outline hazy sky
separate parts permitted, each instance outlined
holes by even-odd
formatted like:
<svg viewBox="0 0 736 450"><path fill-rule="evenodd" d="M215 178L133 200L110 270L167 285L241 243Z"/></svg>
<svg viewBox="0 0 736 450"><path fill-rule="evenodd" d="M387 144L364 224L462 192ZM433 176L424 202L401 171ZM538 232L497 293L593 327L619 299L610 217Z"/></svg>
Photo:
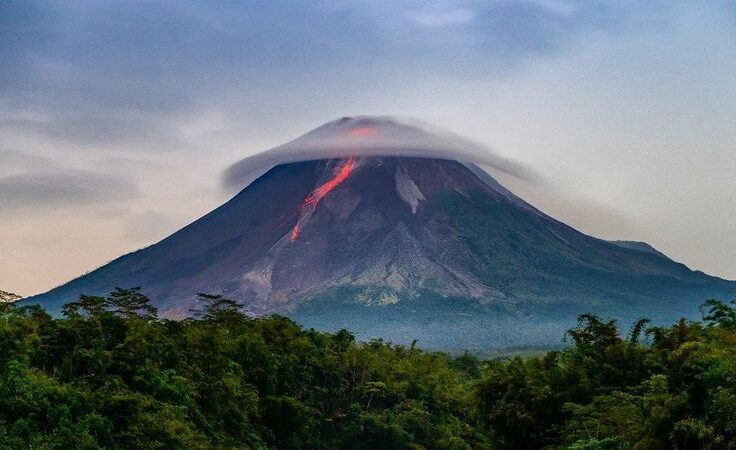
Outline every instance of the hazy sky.
<svg viewBox="0 0 736 450"><path fill-rule="evenodd" d="M232 162L282 143L336 117L366 114L389 114L420 119L485 144L501 156L528 165L541 175L534 183L499 177L515 192L558 219L598 237L643 240L690 267L732 279L736 278L736 5L731 1L460 1L341 0L214 2L81 1L69 2L0 1L0 288L26 295L42 291L161 238L219 205L233 193L222 189L221 174Z"/></svg>

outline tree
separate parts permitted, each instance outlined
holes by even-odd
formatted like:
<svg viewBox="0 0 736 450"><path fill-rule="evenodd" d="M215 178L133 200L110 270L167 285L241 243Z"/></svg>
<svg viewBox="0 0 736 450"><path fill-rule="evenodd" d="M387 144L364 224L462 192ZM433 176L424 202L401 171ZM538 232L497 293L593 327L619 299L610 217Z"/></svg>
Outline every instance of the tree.
<svg viewBox="0 0 736 450"><path fill-rule="evenodd" d="M234 319L242 319L243 315L240 311L242 305L234 300L226 298L218 294L217 295L202 293L197 293L198 300L204 303L204 308L200 310L191 310L199 318L216 322L227 321Z"/></svg>
<svg viewBox="0 0 736 450"><path fill-rule="evenodd" d="M736 308L722 301L714 299L708 299L701 308L701 312L704 308L708 308L708 312L703 317L704 321L710 326L716 325L734 330L736 330ZM731 301L729 304L736 305L736 301Z"/></svg>
<svg viewBox="0 0 736 450"><path fill-rule="evenodd" d="M148 305L137 288L116 290L105 297L84 296L63 308L68 318L52 318L39 306L0 308L0 448L229 449L322 450L326 449L547 450L577 449L582 450L736 450L736 329L730 328L733 306L714 301L705 304L709 325L683 320L670 326L648 330L652 345L634 345L646 322L636 321L627 340L620 338L613 323L588 314L568 334L575 344L543 355L480 360L468 352L458 357L375 340L361 343L346 329L333 334L304 329L291 319L276 316L244 320L237 302L215 295L200 294L202 320L140 320Z"/></svg>
<svg viewBox="0 0 736 450"><path fill-rule="evenodd" d="M157 318L158 309L152 305L150 299L140 292L141 287L134 287L127 289L116 287L114 291L107 298L109 304L113 307L113 311L122 316L127 318L136 317L140 317L151 320Z"/></svg>
<svg viewBox="0 0 736 450"><path fill-rule="evenodd" d="M597 315L591 314L581 314L578 318L578 325L574 328L569 330L567 333L578 347L599 351L610 345L620 342L615 320L603 321Z"/></svg>
<svg viewBox="0 0 736 450"><path fill-rule="evenodd" d="M96 296L80 295L79 300L65 304L62 308L62 313L68 318L80 318L84 317L91 318L99 318L109 305L109 303L105 297Z"/></svg>
<svg viewBox="0 0 736 450"><path fill-rule="evenodd" d="M628 342L632 345L637 345L644 329L647 324L651 323L651 319L641 318L634 323L630 330L628 337Z"/></svg>

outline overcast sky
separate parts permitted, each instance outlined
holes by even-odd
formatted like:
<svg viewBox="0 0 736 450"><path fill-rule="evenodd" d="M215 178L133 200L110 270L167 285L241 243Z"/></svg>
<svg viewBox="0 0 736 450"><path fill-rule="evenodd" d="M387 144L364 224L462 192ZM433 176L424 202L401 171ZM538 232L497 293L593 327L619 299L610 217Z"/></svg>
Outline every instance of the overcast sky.
<svg viewBox="0 0 736 450"><path fill-rule="evenodd" d="M43 291L123 254L154 242L224 202L232 193L223 189L220 176L231 163L282 143L337 117L365 114L388 114L420 119L489 146L501 156L532 167L541 176L532 182L500 176L507 186L549 214L585 232L602 238L644 240L690 267L735 280L736 274L736 5L731 1L451 1L347 0L195 2L99 1L47 2L0 1L0 288L26 295Z"/></svg>

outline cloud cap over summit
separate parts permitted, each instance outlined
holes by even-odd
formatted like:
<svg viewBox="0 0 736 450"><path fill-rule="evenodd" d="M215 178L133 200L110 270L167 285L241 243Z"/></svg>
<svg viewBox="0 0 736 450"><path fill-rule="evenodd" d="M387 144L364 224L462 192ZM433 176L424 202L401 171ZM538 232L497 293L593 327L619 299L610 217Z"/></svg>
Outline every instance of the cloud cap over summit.
<svg viewBox="0 0 736 450"><path fill-rule="evenodd" d="M522 164L497 155L492 149L449 132L415 121L387 116L358 116L341 118L327 123L285 144L243 159L230 166L223 174L223 183L227 188L236 189L243 187L270 168L280 164L311 160L368 156L393 156L422 157L472 162L491 167L524 180L531 180L537 178L536 172Z"/></svg>

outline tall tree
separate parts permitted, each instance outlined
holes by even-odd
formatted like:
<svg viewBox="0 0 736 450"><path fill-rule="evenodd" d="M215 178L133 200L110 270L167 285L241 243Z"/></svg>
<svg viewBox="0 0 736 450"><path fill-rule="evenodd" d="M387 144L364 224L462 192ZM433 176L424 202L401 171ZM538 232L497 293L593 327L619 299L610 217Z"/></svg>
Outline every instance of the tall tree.
<svg viewBox="0 0 736 450"><path fill-rule="evenodd" d="M109 295L108 300L113 309L113 311L127 318L134 317L140 317L148 319L156 319L158 311L156 307L152 305L150 299L145 295L140 292L141 288L137 286L127 289L123 289L118 287Z"/></svg>
<svg viewBox="0 0 736 450"><path fill-rule="evenodd" d="M720 300L710 299L705 302L701 308L701 310L705 310L707 307L707 313L704 313L703 318L705 323L711 326L716 325L736 330L736 307L732 306L731 305L736 305L736 301L731 301L730 305Z"/></svg>
<svg viewBox="0 0 736 450"><path fill-rule="evenodd" d="M197 293L198 301L204 303L203 309L191 310L197 317L205 320L220 321L234 319L241 319L243 315L240 310L242 304L218 294Z"/></svg>
<svg viewBox="0 0 736 450"><path fill-rule="evenodd" d="M62 313L69 318L78 318L82 317L97 318L105 311L109 304L106 298L97 296L80 295L79 300L65 304L62 308Z"/></svg>

